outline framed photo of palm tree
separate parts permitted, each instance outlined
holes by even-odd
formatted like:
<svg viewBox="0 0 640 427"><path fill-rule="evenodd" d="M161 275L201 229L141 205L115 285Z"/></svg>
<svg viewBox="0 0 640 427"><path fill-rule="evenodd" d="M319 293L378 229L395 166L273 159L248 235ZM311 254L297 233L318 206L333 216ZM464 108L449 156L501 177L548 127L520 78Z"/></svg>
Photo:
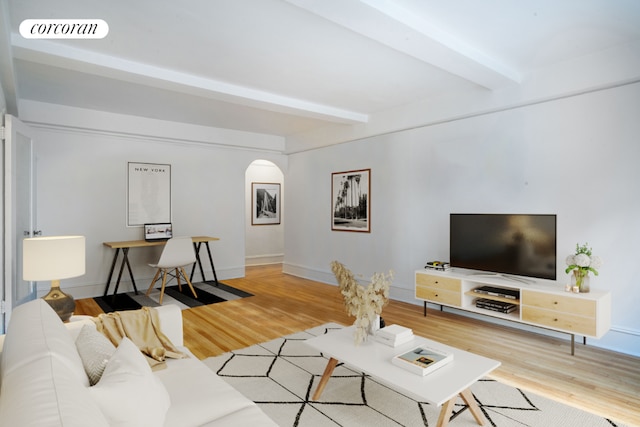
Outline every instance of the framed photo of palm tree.
<svg viewBox="0 0 640 427"><path fill-rule="evenodd" d="M332 173L332 202L331 207L332 223L332 230L339 231L364 232L370 232L371 221L370 214L371 169L363 169L349 171Z"/></svg>
<svg viewBox="0 0 640 427"><path fill-rule="evenodd" d="M280 224L280 183L262 183L252 182L252 225L267 225Z"/></svg>

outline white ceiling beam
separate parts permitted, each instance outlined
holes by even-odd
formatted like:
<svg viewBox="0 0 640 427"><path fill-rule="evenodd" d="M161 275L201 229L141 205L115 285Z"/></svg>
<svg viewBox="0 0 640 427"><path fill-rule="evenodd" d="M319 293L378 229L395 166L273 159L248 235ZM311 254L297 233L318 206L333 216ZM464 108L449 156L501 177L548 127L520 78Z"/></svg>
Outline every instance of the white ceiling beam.
<svg viewBox="0 0 640 427"><path fill-rule="evenodd" d="M27 40L14 33L12 39L14 58L57 67L119 80L236 104L288 114L346 124L365 123L369 115L254 89L142 63L71 47L55 42L40 40Z"/></svg>
<svg viewBox="0 0 640 427"><path fill-rule="evenodd" d="M390 0L284 0L290 3L395 50L437 67L488 89L497 89L508 84L519 83L522 77L518 73L464 41L438 27L436 23L421 18Z"/></svg>

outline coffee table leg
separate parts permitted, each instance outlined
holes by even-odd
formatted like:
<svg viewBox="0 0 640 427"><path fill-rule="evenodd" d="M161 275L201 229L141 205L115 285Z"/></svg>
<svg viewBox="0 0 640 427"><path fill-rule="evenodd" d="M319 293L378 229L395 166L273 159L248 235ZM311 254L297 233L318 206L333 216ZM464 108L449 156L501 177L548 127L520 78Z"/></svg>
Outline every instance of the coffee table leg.
<svg viewBox="0 0 640 427"><path fill-rule="evenodd" d="M451 415L457 396L448 401L444 404L442 406L437 424L437 427L445 427L448 425Z"/></svg>
<svg viewBox="0 0 640 427"><path fill-rule="evenodd" d="M336 366L339 360L332 358L330 358L318 385L313 395L312 400L318 400L320 397L324 389Z"/></svg>
<svg viewBox="0 0 640 427"><path fill-rule="evenodd" d="M465 403L466 403L469 409L473 415L478 425L484 425L484 417L471 392L470 389L466 389L460 393L460 395Z"/></svg>
<svg viewBox="0 0 640 427"><path fill-rule="evenodd" d="M484 417L479 407L475 401L470 390L471 389L464 389L459 395L467 405L472 414L479 425L484 425ZM439 427L444 427L448 425L457 396L448 401L442 406L437 425Z"/></svg>

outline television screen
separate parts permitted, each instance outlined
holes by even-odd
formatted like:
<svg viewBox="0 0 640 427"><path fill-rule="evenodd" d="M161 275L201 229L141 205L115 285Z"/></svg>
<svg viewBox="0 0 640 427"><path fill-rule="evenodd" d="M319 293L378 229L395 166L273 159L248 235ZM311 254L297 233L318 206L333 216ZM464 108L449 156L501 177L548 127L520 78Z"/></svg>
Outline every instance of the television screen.
<svg viewBox="0 0 640 427"><path fill-rule="evenodd" d="M488 272L555 280L556 276L556 215L498 214L465 214L451 213L450 218L450 263L452 267L458 267Z"/></svg>

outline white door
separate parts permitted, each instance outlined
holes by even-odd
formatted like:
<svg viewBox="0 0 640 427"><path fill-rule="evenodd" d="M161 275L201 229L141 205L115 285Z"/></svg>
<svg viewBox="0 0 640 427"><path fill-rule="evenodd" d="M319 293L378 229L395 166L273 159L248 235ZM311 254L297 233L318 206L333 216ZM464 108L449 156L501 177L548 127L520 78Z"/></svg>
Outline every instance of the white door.
<svg viewBox="0 0 640 427"><path fill-rule="evenodd" d="M5 223L4 248L4 280L2 284L3 298L5 308L0 325L3 333L10 318L12 308L36 297L36 282L25 282L22 278L22 242L24 238L31 237L35 228L34 219L34 200L32 139L30 135L30 129L15 117L5 114L4 169L4 219Z"/></svg>

